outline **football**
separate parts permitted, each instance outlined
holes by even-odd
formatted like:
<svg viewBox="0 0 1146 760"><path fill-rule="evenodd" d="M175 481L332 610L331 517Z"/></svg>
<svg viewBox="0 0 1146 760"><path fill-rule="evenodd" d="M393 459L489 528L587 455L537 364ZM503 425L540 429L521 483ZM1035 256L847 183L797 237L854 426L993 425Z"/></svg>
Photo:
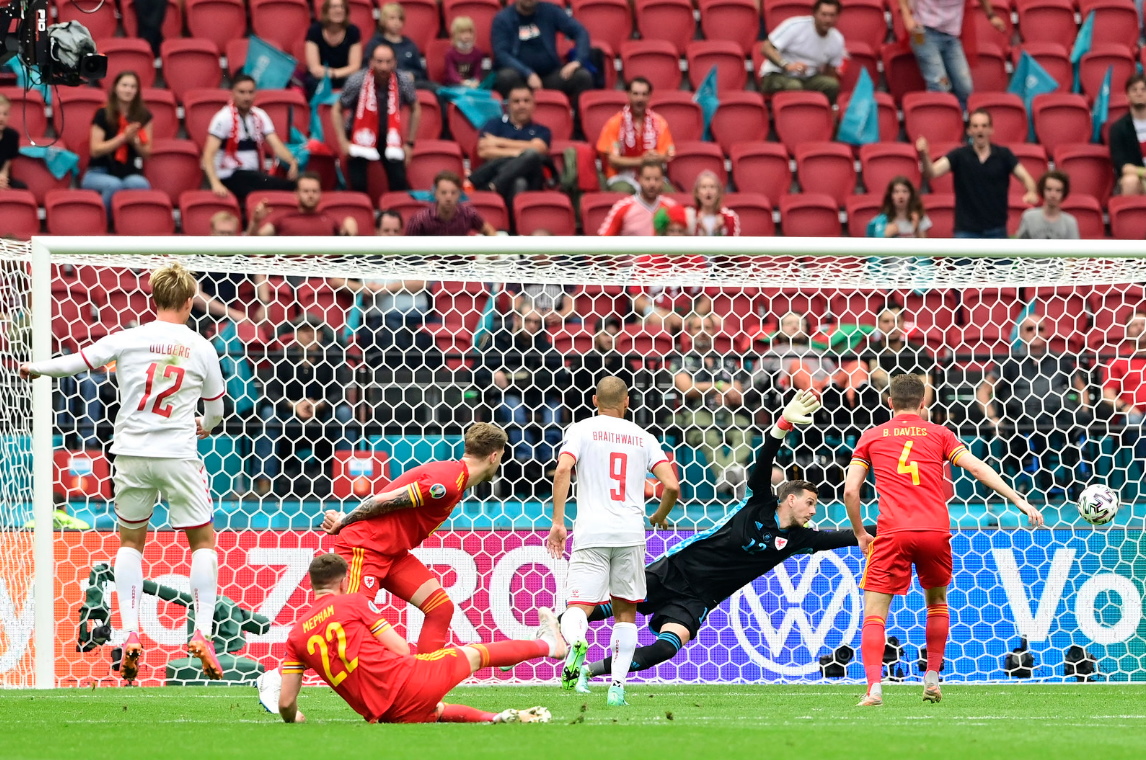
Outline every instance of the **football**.
<svg viewBox="0 0 1146 760"><path fill-rule="evenodd" d="M1087 522L1096 525L1103 525L1109 523L1117 513L1119 506L1119 499L1117 494L1114 490L1103 484L1092 484L1084 489L1077 502L1077 507L1080 514Z"/></svg>

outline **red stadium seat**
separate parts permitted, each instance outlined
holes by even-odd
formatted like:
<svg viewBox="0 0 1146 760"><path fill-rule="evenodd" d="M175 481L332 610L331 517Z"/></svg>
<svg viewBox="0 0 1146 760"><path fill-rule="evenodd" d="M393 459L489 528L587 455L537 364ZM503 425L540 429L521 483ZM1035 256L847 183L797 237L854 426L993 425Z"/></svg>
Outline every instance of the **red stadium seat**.
<svg viewBox="0 0 1146 760"><path fill-rule="evenodd" d="M965 134L962 109L956 97L949 93L927 92L906 93L902 101L904 113L904 123L908 142L913 144L921 135L933 143L961 141Z"/></svg>
<svg viewBox="0 0 1146 760"><path fill-rule="evenodd" d="M1115 178L1110 158L1109 149L1105 146L1085 143L1059 144L1053 154L1056 168L1068 174L1071 182L1071 196L1092 196L1103 206L1111 196L1114 186Z"/></svg>
<svg viewBox="0 0 1146 760"><path fill-rule="evenodd" d="M1006 49L999 45L983 41L979 45L975 62L970 65L973 83L976 93L987 93L1004 92L1009 84L1009 76L1006 69Z"/></svg>
<svg viewBox="0 0 1146 760"><path fill-rule="evenodd" d="M987 44L1008 47L1014 35L1015 28L1012 22L1012 13L1009 0L991 0L991 7L995 14L1004 23L1005 29L1002 33L994 28L987 14L981 11L981 6L976 5L972 16L972 24L979 44Z"/></svg>
<svg viewBox="0 0 1146 760"><path fill-rule="evenodd" d="M379 199L378 210L396 211L401 215L404 221L408 221L412 215L429 206L428 202L413 198L408 192L398 191L384 193Z"/></svg>
<svg viewBox="0 0 1146 760"><path fill-rule="evenodd" d="M873 218L881 212L883 192L860 195L852 195L846 200L847 226L848 232L851 237L866 237L867 226ZM833 310L832 315L838 314Z"/></svg>
<svg viewBox="0 0 1146 760"><path fill-rule="evenodd" d="M826 142L831 140L834 130L834 119L832 110L827 98L823 93L811 91L784 91L773 94L771 102L775 127L778 137L790 154L794 153L797 145L803 142Z"/></svg>
<svg viewBox="0 0 1146 760"><path fill-rule="evenodd" d="M109 86L122 71L134 71L138 76L142 87L146 88L154 86L156 69L154 63L155 57L150 46L146 41L136 38L111 38L97 41L97 50L108 57L107 80Z"/></svg>
<svg viewBox="0 0 1146 760"><path fill-rule="evenodd" d="M983 108L990 113L993 126L992 142L1008 146L1025 143L1028 135L1028 116L1022 98L1012 93L1002 92L975 92L968 99L968 112Z"/></svg>
<svg viewBox="0 0 1146 760"><path fill-rule="evenodd" d="M459 145L453 141L435 140L423 140L415 143L412 157L407 170L408 181L411 188L417 190L432 190L434 175L445 170L453 171L460 176L465 176L462 151Z"/></svg>
<svg viewBox="0 0 1146 760"><path fill-rule="evenodd" d="M593 43L605 42L614 50L619 49L623 43L631 38L633 30L633 22L629 4L626 0L573 0L572 5L573 16L586 27Z"/></svg>
<svg viewBox="0 0 1146 760"><path fill-rule="evenodd" d="M112 215L117 235L151 236L167 236L175 233L172 203L166 194L157 190L122 190L112 195Z"/></svg>
<svg viewBox="0 0 1146 760"><path fill-rule="evenodd" d="M229 91L218 89L188 91L183 97L184 115L184 121L187 135L201 150L206 140L209 126L212 119L219 110L230 103L231 95Z"/></svg>
<svg viewBox="0 0 1146 760"><path fill-rule="evenodd" d="M1068 93L1052 93L1036 96L1032 102L1033 120L1038 142L1043 145L1048 152L1053 154L1058 145L1075 143L1091 134L1092 127L1090 111L1084 96Z"/></svg>
<svg viewBox="0 0 1146 760"><path fill-rule="evenodd" d="M583 130L588 141L591 145L595 146L605 123L629 102L625 92L614 90L587 90L579 96L580 116Z"/></svg>
<svg viewBox="0 0 1146 760"><path fill-rule="evenodd" d="M59 87L53 95L53 113L52 118L57 135L59 135L67 149L79 155L81 172L86 169L90 153L90 139L91 123L96 111L105 106L107 97L105 92L91 88L67 87ZM11 110L13 115L21 113L18 106L14 104ZM9 124L16 123L10 115Z"/></svg>
<svg viewBox="0 0 1146 760"><path fill-rule="evenodd" d="M1047 153L1043 145L1024 143L1011 146L1011 150L1019 160L1019 164L1023 166L1036 182L1049 168ZM1009 194L1012 199L1022 198L1026 191L1024 185L1012 174L1010 180Z"/></svg>
<svg viewBox="0 0 1146 760"><path fill-rule="evenodd" d="M706 40L727 40L735 43L740 47L742 59L755 46L758 31L760 14L752 0L700 0L700 20ZM576 3L574 5L576 16Z"/></svg>
<svg viewBox="0 0 1146 760"><path fill-rule="evenodd" d="M297 49L301 49L311 21L311 12L306 0L250 0L248 5L250 13L252 34L293 55Z"/></svg>
<svg viewBox="0 0 1146 760"><path fill-rule="evenodd" d="M864 185L869 193L882 197L892 179L898 176L908 177L917 190L921 187L921 173L918 157L913 146L903 143L890 143L880 142L859 147L859 156Z"/></svg>
<svg viewBox="0 0 1146 760"><path fill-rule="evenodd" d="M770 31L775 30L783 21L793 17L811 15L812 2L808 0L764 0L762 11L766 29Z"/></svg>
<svg viewBox="0 0 1146 760"><path fill-rule="evenodd" d="M297 128L304 136L310 132L310 107L302 93L295 89L273 90L269 89L256 91L255 105L265 111L274 125L277 134L284 143L290 142L290 126Z"/></svg>
<svg viewBox="0 0 1146 760"><path fill-rule="evenodd" d="M750 236L773 237L776 233L772 206L765 195L758 193L729 193L724 196L724 205L739 215L741 230L741 236Z"/></svg>
<svg viewBox="0 0 1146 760"><path fill-rule="evenodd" d="M643 357L665 357L673 351L673 338L669 332L659 329L646 328L638 324L627 324L615 337L615 349L618 353Z"/></svg>
<svg viewBox="0 0 1146 760"><path fill-rule="evenodd" d="M1146 238L1146 196L1114 196L1109 199L1108 206L1112 236L1116 239L1141 241Z"/></svg>
<svg viewBox="0 0 1146 760"><path fill-rule="evenodd" d="M720 93L720 105L713 116L710 127L713 137L725 154L729 154L733 145L740 142L763 141L767 138L769 122L762 94L754 92L740 90Z"/></svg>
<svg viewBox="0 0 1146 760"><path fill-rule="evenodd" d="M671 91L679 87L681 80L681 72L679 62L679 54L673 43L661 39L629 40L620 46L623 78L628 82L637 77L644 77L651 82L655 91Z"/></svg>
<svg viewBox="0 0 1146 760"><path fill-rule="evenodd" d="M1010 334L1021 306L1017 288L968 288L961 291L964 320L964 326L951 328L948 340L960 353L973 353L977 355L1000 354L1009 353Z"/></svg>
<svg viewBox="0 0 1146 760"><path fill-rule="evenodd" d="M219 86L222 76L219 59L221 54L215 42L208 39L181 39L165 40L161 45L160 54L166 86L179 98L186 90L197 88L209 88Z"/></svg>
<svg viewBox="0 0 1146 760"><path fill-rule="evenodd" d="M1028 302L1034 301L1036 310L1046 318L1048 332L1047 337L1052 352L1060 354L1068 350L1076 352L1085 345L1088 317L1085 300L1073 287L1024 288L1023 299Z"/></svg>
<svg viewBox="0 0 1146 760"><path fill-rule="evenodd" d="M1121 89L1123 84L1136 69L1136 62L1131 53L1131 49L1118 44L1106 43L1093 45L1090 51L1083 55L1079 68L1079 76L1082 92L1092 101L1100 90L1108 68L1112 69L1111 90Z"/></svg>
<svg viewBox="0 0 1146 760"><path fill-rule="evenodd" d="M479 128L473 125L455 104L451 102L447 108L447 120L449 128L454 140L459 144L463 153L473 161L476 157L476 147L479 134ZM493 98L497 98L497 94L493 94Z"/></svg>
<svg viewBox="0 0 1146 760"><path fill-rule="evenodd" d="M888 27L882 0L849 0L846 14L840 13L837 27L843 35L849 52L856 42L877 50L887 39Z"/></svg>
<svg viewBox="0 0 1146 760"><path fill-rule="evenodd" d="M913 52L909 48L905 48L896 43L890 43L883 46L880 52L886 82L890 93L897 103L901 103L904 95L910 92L918 92L926 90L926 85L920 72ZM894 13L894 17L898 18L898 13Z"/></svg>
<svg viewBox="0 0 1146 760"><path fill-rule="evenodd" d="M841 228L838 213L838 204L833 196L809 193L802 193L798 195L786 195L780 199L781 223L784 235L788 237L836 237L841 235Z"/></svg>
<svg viewBox="0 0 1146 760"><path fill-rule="evenodd" d="M474 22L476 29L476 46L485 51L492 51L490 36L493 19L501 9L498 0L443 0L442 9L444 20L444 29L448 31L454 19L460 16L470 17Z"/></svg>
<svg viewBox="0 0 1146 760"><path fill-rule="evenodd" d="M697 177L703 171L711 171L715 173L722 188L728 184L728 178L723 154L718 145L709 142L689 141L679 141L675 143L676 149L675 158L668 164L668 175L670 180L683 191L691 192Z"/></svg>
<svg viewBox="0 0 1146 760"><path fill-rule="evenodd" d="M1056 42L1030 42L1012 50L1013 63L1017 63L1024 50L1041 65L1058 84L1056 93L1066 93L1070 91L1073 81L1073 68L1069 58L1069 52L1063 43Z"/></svg>
<svg viewBox="0 0 1146 760"><path fill-rule="evenodd" d="M188 31L192 37L211 41L221 50L226 50L229 44L233 41L245 38L247 24L246 15L246 7L242 0L185 0ZM228 61L234 71L234 61Z"/></svg>
<svg viewBox="0 0 1146 760"><path fill-rule="evenodd" d="M420 51L427 52L430 41L438 37L440 26L439 20L440 16L438 3L434 0L403 0L402 5L405 15L405 25L402 33L414 41Z"/></svg>
<svg viewBox="0 0 1146 760"><path fill-rule="evenodd" d="M847 199L855 190L856 178L853 155L850 147L842 143L828 142L817 143L805 142L796 147L795 156L798 178L802 193L820 194L832 197L838 206L842 207Z"/></svg>
<svg viewBox="0 0 1146 760"><path fill-rule="evenodd" d="M217 197L211 190L195 190L184 192L179 199L182 232L187 235L210 235L210 219L214 214L225 211L229 211L237 217L241 216L240 209L234 196L230 195L224 198Z"/></svg>
<svg viewBox="0 0 1146 760"><path fill-rule="evenodd" d="M48 235L106 235L108 230L106 210L99 193L89 190L54 190L47 193L45 202Z"/></svg>
<svg viewBox="0 0 1146 760"><path fill-rule="evenodd" d="M879 64L879 58L874 48L870 47L861 41L851 42L846 52L845 61L840 74L840 93L850 93L854 90L862 70L866 69L873 82L878 83L880 79Z"/></svg>
<svg viewBox="0 0 1146 760"><path fill-rule="evenodd" d="M900 129L898 111L894 100L890 94L885 92L874 92L877 105L879 126L879 138L881 142L887 143L897 141ZM845 113L850 101L850 93L841 93L838 99L839 113L841 119Z"/></svg>
<svg viewBox="0 0 1146 760"><path fill-rule="evenodd" d="M340 225L346 217L353 217L358 226L358 234L363 237L373 234L375 223L375 211L369 196L364 193L341 191L323 192L319 205L319 211L325 213Z"/></svg>
<svg viewBox="0 0 1146 760"><path fill-rule="evenodd" d="M535 91L536 108L533 117L534 121L549 128L554 140L567 140L571 138L573 127L573 116L570 104L566 95L558 90L543 90Z"/></svg>
<svg viewBox="0 0 1146 760"><path fill-rule="evenodd" d="M743 90L747 82L744 53L736 42L724 40L696 40L688 43L686 50L689 79L693 89L698 89L713 65L717 67L717 86L719 91L736 90Z"/></svg>
<svg viewBox="0 0 1146 760"><path fill-rule="evenodd" d="M16 87L0 87L0 94L8 98L11 103L8 124L17 129L23 137L44 135L48 133L48 119L46 114L44 97L39 90L33 89L27 91ZM91 117L94 111L88 114L86 126L90 129ZM106 93L101 93L102 101L106 102Z"/></svg>
<svg viewBox="0 0 1146 760"><path fill-rule="evenodd" d="M1070 0L1039 0L1035 2L1019 2L1017 10L1020 30L1024 42L1052 42L1062 44L1066 41L1074 41L1078 27L1075 21L1075 8Z"/></svg>
<svg viewBox="0 0 1146 760"><path fill-rule="evenodd" d="M28 190L0 190L0 219L3 219L3 225L5 234L24 240L40 233L40 222L38 216L37 198Z"/></svg>
<svg viewBox="0 0 1146 760"><path fill-rule="evenodd" d="M47 167L43 159L27 157L21 154L12 159L11 176L16 177L27 185L27 189L35 196L37 203L42 204L48 191L52 190L69 188L73 179L71 174L67 174L62 177L56 177ZM37 145L45 146L52 142L53 138L35 136L34 140ZM21 147L30 145L31 141L25 139L20 142Z"/></svg>
<svg viewBox="0 0 1146 760"><path fill-rule="evenodd" d="M178 105L174 93L166 89L148 88L143 91L142 95L145 105L152 115L152 139L174 139L177 135L180 128L180 122L178 114Z"/></svg>
<svg viewBox="0 0 1146 760"><path fill-rule="evenodd" d="M160 31L162 39L175 39L182 36L183 28L183 15L181 5L177 0L167 0L167 6ZM120 1L119 7L122 17L123 27L127 37L139 37L139 27L134 4L131 0ZM103 54L103 49L97 41L97 50ZM80 2L81 7L86 9L90 6ZM115 72L109 67L109 75L114 76Z"/></svg>
<svg viewBox="0 0 1146 760"><path fill-rule="evenodd" d="M243 69L245 62L249 45L249 38L243 37L244 38L230 39L222 49L227 60L227 71L232 79Z"/></svg>
<svg viewBox="0 0 1146 760"><path fill-rule="evenodd" d="M1102 144L1109 145L1109 129L1112 123L1129 112L1129 105L1128 98L1124 91L1117 88L1112 88L1110 95L1107 120L1103 123L1101 130L1101 138ZM1143 47L1141 56L1146 59L1146 47Z"/></svg>
<svg viewBox="0 0 1146 760"><path fill-rule="evenodd" d="M1103 214L1103 207L1098 199L1090 195L1075 194L1073 190L1073 177L1072 180L1072 193L1062 204L1063 210L1075 216L1078 223L1081 239L1104 239L1106 235Z"/></svg>
<svg viewBox="0 0 1146 760"><path fill-rule="evenodd" d="M703 113L701 108L692 98L692 93L678 90L664 92L654 92L650 99L650 107L667 121L675 143L700 140L703 138Z"/></svg>
<svg viewBox="0 0 1146 760"><path fill-rule="evenodd" d="M153 190L164 192L170 200L173 206L184 192L199 189L203 181L200 152L191 140L157 140L153 143L151 156L143 163L143 172Z"/></svg>
<svg viewBox="0 0 1146 760"><path fill-rule="evenodd" d="M56 8L57 14L56 23L64 23L71 21L76 21L82 24L89 32L94 40L116 37L118 23L116 13L116 5L112 2L106 2L89 5L71 0L54 0L53 4ZM128 36L135 36L136 29L127 30Z"/></svg>
<svg viewBox="0 0 1146 760"><path fill-rule="evenodd" d="M418 49L425 55L427 78L433 82L444 82L446 73L446 65L445 56L452 46L452 41L448 39L435 39L430 41L427 47ZM436 135L435 140L440 136Z"/></svg>
<svg viewBox="0 0 1146 760"><path fill-rule="evenodd" d="M589 236L596 236L609 211L616 202L626 197L628 194L613 192L591 192L582 194L580 200L581 219L583 234Z"/></svg>
<svg viewBox="0 0 1146 760"><path fill-rule="evenodd" d="M1128 51L1132 50L1138 45L1140 24L1137 11L1132 0L1089 0L1081 3L1081 14L1084 20L1091 11L1095 13L1092 35L1092 43L1095 47L1108 44L1116 45Z"/></svg>
<svg viewBox="0 0 1146 760"><path fill-rule="evenodd" d="M687 0L637 0L635 7L635 21L642 38L646 40L665 40L673 45L678 56L683 54L687 45L695 36L696 26L691 2Z"/></svg>
<svg viewBox="0 0 1146 760"><path fill-rule="evenodd" d="M927 232L929 238L952 238L954 231L954 195L947 193L933 193L923 198L927 214L932 223L932 228Z"/></svg>
<svg viewBox="0 0 1146 760"><path fill-rule="evenodd" d="M482 217L496 229L502 231L509 231L510 227L508 210L504 200L499 193L488 191L471 191L467 193L470 204L480 213Z"/></svg>
<svg viewBox="0 0 1146 760"><path fill-rule="evenodd" d="M791 189L792 179L788 154L784 147L776 143L762 142L733 144L730 154L733 171L733 177L737 190L743 193L759 193L765 195L774 207L778 206L782 197L786 196Z"/></svg>
<svg viewBox="0 0 1146 760"><path fill-rule="evenodd" d="M556 236L570 236L575 234L575 224L574 209L567 195L556 192L525 192L517 194L514 198L514 217L518 234L524 236L533 234L537 230L545 230Z"/></svg>
<svg viewBox="0 0 1146 760"><path fill-rule="evenodd" d="M246 216L250 218L255 208L261 203L265 202L270 212L267 221L273 223L278 216L294 212L298 207L297 195L293 191L260 191L249 194L246 199Z"/></svg>
<svg viewBox="0 0 1146 760"><path fill-rule="evenodd" d="M440 104L436 96L432 91L419 89L416 93L416 97L421 109L421 117L416 135L414 140L431 139L440 139L442 131L443 119L440 108ZM410 109L406 106L402 106L402 118L404 123L408 123Z"/></svg>

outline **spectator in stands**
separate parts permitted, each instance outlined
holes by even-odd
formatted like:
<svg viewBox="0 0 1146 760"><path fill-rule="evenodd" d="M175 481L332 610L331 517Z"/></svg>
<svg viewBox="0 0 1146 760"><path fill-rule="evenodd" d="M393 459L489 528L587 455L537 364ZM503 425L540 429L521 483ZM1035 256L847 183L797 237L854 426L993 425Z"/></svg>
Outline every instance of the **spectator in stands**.
<svg viewBox="0 0 1146 760"><path fill-rule="evenodd" d="M1139 309L1131 316L1126 325L1125 335L1132 347L1130 354L1114 358L1104 371L1103 402L1108 408L1108 413L1117 416L1125 427L1123 437L1124 445L1134 448L1137 459L1146 459L1146 436L1142 435L1141 427L1146 413L1146 311Z"/></svg>
<svg viewBox="0 0 1146 760"><path fill-rule="evenodd" d="M348 157L347 165L350 188L357 192L368 192L368 170L370 161L380 161L386 173L389 190L394 191L409 190L406 169L410 161L421 114L412 78L406 73L395 70L395 53L390 44L384 42L375 47L369 59L369 68L352 74L348 79L340 97L332 106L332 122L344 128L337 131L342 155ZM408 124L402 124L401 108L404 104L410 108Z"/></svg>
<svg viewBox="0 0 1146 760"><path fill-rule="evenodd" d="M913 374L922 376L927 380L928 392L925 407L929 406L932 395L932 380L934 361L925 347L911 342L914 326L908 323L905 309L896 303L884 308L877 317L877 329L869 337L862 356L870 375L872 385L880 392L886 391L893 376L901 374Z"/></svg>
<svg viewBox="0 0 1146 760"><path fill-rule="evenodd" d="M1023 239L1081 239L1077 220L1073 215L1062 210L1062 203L1070 194L1070 180L1068 175L1058 170L1052 170L1040 177L1037 184L1038 192L1044 202L1042 206L1028 209L1023 212L1020 225L1015 237Z"/></svg>
<svg viewBox="0 0 1146 760"><path fill-rule="evenodd" d="M293 190L298 174L298 162L275 132L273 123L266 112L254 105L256 82L250 75L240 74L234 78L232 86L232 102L215 114L210 123L204 149L202 165L211 188L218 197L225 197L230 193L235 194L241 208L250 192L272 190ZM282 163L289 166L287 179L274 177L264 172L263 157L267 145Z"/></svg>
<svg viewBox="0 0 1146 760"><path fill-rule="evenodd" d="M106 105L94 112L90 134L90 162L81 182L81 188L99 191L110 218L112 198L117 191L128 189L150 189L150 184L142 173L142 164L150 155L152 143L152 116L143 103L139 77L134 71L122 71L115 78L109 91Z"/></svg>
<svg viewBox="0 0 1146 760"><path fill-rule="evenodd" d="M659 236L689 236L689 217L688 210L679 205L659 208L653 217L654 235ZM650 257L649 262L655 266L673 266L673 262L666 257ZM687 257L688 265L707 266L703 257Z"/></svg>
<svg viewBox="0 0 1146 760"><path fill-rule="evenodd" d="M357 221L349 215L340 220L333 219L319 209L321 198L321 178L313 172L306 172L299 176L296 185L297 211L280 216L273 221L266 221L272 212L266 200L261 201L252 212L249 234L264 236L321 236L330 235L353 236L358 234Z"/></svg>
<svg viewBox="0 0 1146 760"><path fill-rule="evenodd" d="M192 321L198 325L199 331L205 334L214 332L212 324L207 324L207 316L219 320L227 319L237 324L248 320L256 324L264 321L266 314L265 304L269 302L271 295L266 275L249 275L238 273L204 272L201 277L192 313ZM241 227L239 218L230 211L219 211L210 218L211 236L239 236ZM253 289L255 299L244 298L242 290L249 290L248 283Z"/></svg>
<svg viewBox="0 0 1146 760"><path fill-rule="evenodd" d="M834 104L840 88L839 70L845 59L845 45L843 35L836 27L841 8L840 0L815 0L811 16L800 16L787 19L770 32L768 38L762 42L761 51L766 60L761 81L761 90L766 93L788 90L811 90L823 92Z"/></svg>
<svg viewBox="0 0 1146 760"><path fill-rule="evenodd" d="M565 407L571 410L573 423L594 413L592 398L595 393L595 384L603 376L616 376L626 381L627 387L633 387L633 374L626 362L626 358L616 350L616 339L622 328L622 322L614 316L603 320L599 330L594 334L592 348L584 353L575 354L570 358L573 375L565 401Z"/></svg>
<svg viewBox="0 0 1146 760"><path fill-rule="evenodd" d="M649 109L649 103L653 88L648 79L637 76L627 83L628 104L605 123L597 140L597 148L606 176L606 189L610 191L632 193L641 191L637 174L644 162L656 162L663 165L672 160L676 150L667 120ZM663 192L672 192L676 189L665 179Z"/></svg>
<svg viewBox="0 0 1146 760"><path fill-rule="evenodd" d="M870 221L866 230L867 237L902 238L925 238L932 225L931 220L927 217L922 200L912 182L904 176L896 176L889 182L884 195L879 214Z"/></svg>
<svg viewBox="0 0 1146 760"><path fill-rule="evenodd" d="M586 69L590 53L590 39L586 28L560 6L538 0L521 0L505 7L493 19L491 34L495 69L497 73L495 89L505 98L514 87L527 84L533 89L556 89L565 93L575 109L580 93L594 86L592 76ZM557 48L558 31L575 43L571 61L563 63Z"/></svg>
<svg viewBox="0 0 1146 760"><path fill-rule="evenodd" d="M495 191L503 197L508 208L512 209L514 196L519 192L541 190L545 183L544 170L552 137L549 128L533 121L535 102L533 91L526 84L509 90L506 115L487 121L481 129L477 145L477 153L484 163L470 174L470 182L478 189Z"/></svg>
<svg viewBox="0 0 1146 760"><path fill-rule="evenodd" d="M1086 384L1076 357L1054 354L1049 349L1046 320L1040 314L1030 314L1022 319L1018 327L1020 345L987 374L977 388L976 397L989 428L1006 439L1009 449L1004 465L1013 473L1034 473L1034 488L1045 492L1055 486L1078 490L1079 483L1073 476L1082 460L1079 442L1092 418ZM1058 468L1051 465L1050 459L1057 459Z"/></svg>
<svg viewBox="0 0 1146 760"><path fill-rule="evenodd" d="M638 169L639 192L632 196L621 199L613 205L598 231L598 235L607 236L650 236L654 234L653 218L658 209L677 205L675 201L661 194L665 183L665 175L662 162L657 158L644 160Z"/></svg>
<svg viewBox="0 0 1146 760"><path fill-rule="evenodd" d="M306 75L303 83L308 101L324 78L329 77L333 90L341 90L349 76L363 67L363 50L360 29L350 21L348 0L324 0L318 20L311 25L306 35L305 48Z"/></svg>
<svg viewBox="0 0 1146 760"><path fill-rule="evenodd" d="M480 213L470 204L460 205L462 181L458 175L451 171L446 170L438 173L434 179L434 204L412 215L407 225L405 235L410 236L463 236L475 233L490 236L498 234L496 229L482 217Z"/></svg>
<svg viewBox="0 0 1146 760"><path fill-rule="evenodd" d="M745 433L752 424L751 414L743 407L743 394L749 380L737 358L716 352L712 341L720 325L712 315L703 316L694 314L685 319L683 332L678 340L678 354L669 360L668 365L674 376L674 386L681 395L684 403L673 419L688 445L703 451L716 476L717 492L731 494L737 499L743 498L746 481L746 465L752 453L751 441Z"/></svg>
<svg viewBox="0 0 1146 760"><path fill-rule="evenodd" d="M377 236L400 236L404 234L404 221L399 211L392 209L383 209L380 213L377 224Z"/></svg>
<svg viewBox="0 0 1146 760"><path fill-rule="evenodd" d="M768 341L768 346L761 354L754 367L754 384L758 390L795 388L821 391L829 384L838 367L837 363L821 349L812 344L806 316L791 310L780 317L777 331L763 337Z"/></svg>
<svg viewBox="0 0 1146 760"><path fill-rule="evenodd" d="M445 54L445 65L444 84L448 86L462 86L472 88L480 86L482 75L482 63L487 54L475 45L476 27L472 18L467 16L457 16L450 24L451 47Z"/></svg>
<svg viewBox="0 0 1146 760"><path fill-rule="evenodd" d="M406 73L413 80L415 87L419 89L436 90L440 85L429 80L422 59L422 55L413 40L403 34L405 21L405 14L400 2L389 2L382 6L378 22L378 29L366 44L364 53L367 61L371 60L374 51L380 45L389 45L394 53L397 71Z"/></svg>
<svg viewBox="0 0 1146 760"><path fill-rule="evenodd" d="M1129 105L1129 111L1111 124L1109 132L1110 153L1116 179L1116 186L1123 195L1136 195L1146 193L1146 163L1143 158L1142 144L1146 141L1146 76L1136 73L1127 78L1125 89Z"/></svg>
<svg viewBox="0 0 1146 760"><path fill-rule="evenodd" d="M695 209L688 209L692 218L689 226L692 230L692 234L698 236L741 236L740 218L735 211L723 205L724 191L716 174L710 170L704 170L697 176L693 190Z"/></svg>
<svg viewBox="0 0 1146 760"><path fill-rule="evenodd" d="M1039 198L1034 180L1009 148L991 143L993 125L990 113L981 107L970 114L966 131L971 140L970 144L952 149L947 155L932 161L927 140L923 135L916 140L916 149L922 161L923 176L930 180L950 172L954 175L955 207L954 238L1006 238L1009 180L1012 174L1020 180L1026 189L1022 200L1029 205L1037 205Z"/></svg>
<svg viewBox="0 0 1146 760"><path fill-rule="evenodd" d="M515 311L519 313L534 311L542 316L547 329L558 329L567 321L580 322L580 317L574 314L574 285L521 283L506 285L506 289L513 297Z"/></svg>
<svg viewBox="0 0 1146 760"><path fill-rule="evenodd" d="M962 108L966 110L967 100L973 90L971 71L960 39L964 22L965 0L897 0L905 27L910 36L911 45L928 91L935 92L954 92ZM991 26L1002 35L1007 31L1006 23L994 11L990 0L979 0ZM998 41L1000 45L1010 41L1000 37Z"/></svg>
<svg viewBox="0 0 1146 760"><path fill-rule="evenodd" d="M168 4L167 0L128 0L133 6L136 14L137 24L137 30L124 29L128 37L134 32L139 38L148 42L156 59L160 56L160 50L163 39L162 30L165 20Z"/></svg>
<svg viewBox="0 0 1146 760"><path fill-rule="evenodd" d="M0 93L0 190L15 189L22 189L27 188L25 184L11 176L12 161L17 157L19 151L20 133L8 125L11 107L11 101L5 96Z"/></svg>
<svg viewBox="0 0 1146 760"><path fill-rule="evenodd" d="M330 285L335 288L347 287L358 294L362 315L361 327L356 334L357 345L364 351L371 362L382 362L392 367L400 365L411 367L419 366L440 367L441 360L432 335L424 329L432 314L430 283L422 280L400 280L378 279L349 280L340 278L330 278Z"/></svg>
<svg viewBox="0 0 1146 760"><path fill-rule="evenodd" d="M828 498L840 498L847 468L851 460L851 454L861 434L870 427L884 423L890 419L890 411L879 390L871 381L871 374L863 361L843 357L837 370L821 392L828 418L826 424L818 426L801 440L803 445L796 451L796 459L805 471L805 476L828 488Z"/></svg>

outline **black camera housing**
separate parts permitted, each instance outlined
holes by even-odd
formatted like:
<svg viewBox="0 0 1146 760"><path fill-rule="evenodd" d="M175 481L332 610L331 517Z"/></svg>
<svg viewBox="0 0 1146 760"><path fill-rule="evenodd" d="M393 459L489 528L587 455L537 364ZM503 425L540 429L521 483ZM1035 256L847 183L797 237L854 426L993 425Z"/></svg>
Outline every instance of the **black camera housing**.
<svg viewBox="0 0 1146 760"><path fill-rule="evenodd" d="M104 78L107 74L107 56L91 54L83 55L75 68L65 66L54 60L51 54L51 37L53 27L49 25L48 0L30 0L23 2L18 2L0 9L0 65L17 55L26 66L36 66L40 73L40 84L74 86L90 81Z"/></svg>

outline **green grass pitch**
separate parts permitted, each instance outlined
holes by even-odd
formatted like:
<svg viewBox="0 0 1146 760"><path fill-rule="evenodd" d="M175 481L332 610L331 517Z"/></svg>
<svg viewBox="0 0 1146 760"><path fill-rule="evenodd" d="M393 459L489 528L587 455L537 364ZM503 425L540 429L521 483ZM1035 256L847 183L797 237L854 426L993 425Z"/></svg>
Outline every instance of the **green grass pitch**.
<svg viewBox="0 0 1146 760"><path fill-rule="evenodd" d="M552 710L554 721L548 725L454 725L376 726L363 723L327 688L304 688L299 705L308 717L307 725L287 726L261 709L250 687L126 689L116 688L0 692L0 756L3 760L190 758L294 759L413 758L424 760L582 758L704 760L799 758L956 758L1018 760L1146 758L1146 687L1094 685L1006 686L944 686L944 701L936 706L920 702L921 686L885 686L885 706L873 709L855 708L862 686L638 685L628 687L629 708L605 708L605 689L599 685L589 698L552 687L475 687L458 689L451 700L491 710L544 704Z"/></svg>

